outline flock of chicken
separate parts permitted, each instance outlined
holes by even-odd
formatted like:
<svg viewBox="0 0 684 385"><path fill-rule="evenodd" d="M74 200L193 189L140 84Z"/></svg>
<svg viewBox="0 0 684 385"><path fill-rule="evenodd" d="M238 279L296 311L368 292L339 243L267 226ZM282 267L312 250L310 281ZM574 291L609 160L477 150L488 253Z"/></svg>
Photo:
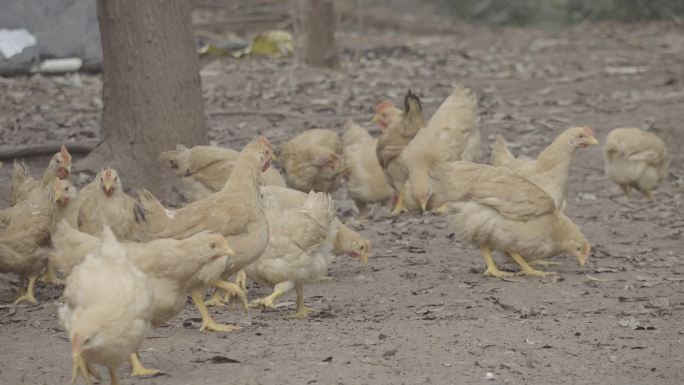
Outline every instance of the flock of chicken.
<svg viewBox="0 0 684 385"><path fill-rule="evenodd" d="M256 138L240 151L208 146L178 147L159 156L180 176L183 194L191 204L170 211L147 190L138 190L136 198L124 193L118 172L108 167L100 171L94 180L79 191L70 182L71 156L66 148L55 154L40 181L32 179L23 163L15 162L12 178L11 206L0 213L0 272L19 274L19 295L14 304L27 300L35 303L34 288L39 277L54 284L65 284L64 303L58 315L71 340L74 378L80 374L88 385L97 374L92 363L107 366L113 384L118 383L115 370L122 361L130 360L134 376L158 373L141 365L137 352L147 332L179 314L189 294L202 316L201 330L230 331L239 327L215 323L206 306L224 304L237 297L246 311L250 307L274 307L276 299L295 288L297 305L294 316L304 317L312 310L304 305L303 285L325 280L331 257L345 254L368 262L371 242L338 220L331 194L343 181L361 216L367 215L371 204L392 201L394 213L432 211L453 216L454 227L463 239L479 246L486 263L485 275L504 277L513 274L499 270L491 257L492 250L508 253L520 267L520 274L544 276L553 273L536 269L532 266L549 264L544 258L563 253L574 255L583 266L591 252L589 242L563 211L570 160L577 149L599 143L589 127L572 127L558 136L536 159L515 158L508 150L502 136L497 136L490 165L476 163L482 156L477 114L477 100L471 90L458 86L426 123L419 98L409 91L402 110L386 100L377 106L373 120L383 130L380 138L373 138L367 130L349 121L341 138L332 130L318 129L307 131L280 145L278 155L285 177L271 166L273 147L265 137ZM665 176L665 144L651 133L631 128L612 130L605 145L606 174L628 193L632 187L651 197L652 191ZM271 295L247 303L246 277L275 287ZM212 297L205 301L204 294L209 287L215 289Z"/></svg>

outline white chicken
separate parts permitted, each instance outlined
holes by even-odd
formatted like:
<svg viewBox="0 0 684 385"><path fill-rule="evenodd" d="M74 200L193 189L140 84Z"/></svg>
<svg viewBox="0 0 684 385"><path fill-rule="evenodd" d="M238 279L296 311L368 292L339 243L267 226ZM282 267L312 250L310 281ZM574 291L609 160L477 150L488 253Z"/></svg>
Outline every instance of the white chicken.
<svg viewBox="0 0 684 385"><path fill-rule="evenodd" d="M152 315L153 292L146 276L128 260L124 246L118 242L107 225L103 233L103 243L97 252L87 255L84 261L76 267L66 281L64 296L65 303L59 310L60 323L68 332L72 350L72 383L80 373L87 385L91 385L90 375L94 373L90 364L99 364L107 367L112 384L118 384L117 367L137 351L150 327Z"/></svg>
<svg viewBox="0 0 684 385"><path fill-rule="evenodd" d="M317 282L326 276L328 265L332 258L332 247L336 232L336 227L332 225L335 214L333 199L328 194L311 192L302 208L282 210L274 197L264 196L264 208L270 231L269 245L259 258L245 269L248 276L257 281L275 286L273 295L254 301L255 305L273 307L274 301L294 287L297 295L296 317L304 317L312 310L304 305L303 285Z"/></svg>

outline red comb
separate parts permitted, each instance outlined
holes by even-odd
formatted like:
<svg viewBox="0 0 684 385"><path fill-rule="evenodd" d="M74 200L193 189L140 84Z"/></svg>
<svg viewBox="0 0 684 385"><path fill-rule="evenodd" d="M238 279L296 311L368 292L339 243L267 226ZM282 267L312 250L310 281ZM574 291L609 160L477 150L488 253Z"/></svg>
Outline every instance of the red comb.
<svg viewBox="0 0 684 385"><path fill-rule="evenodd" d="M104 175L106 179L110 179L111 177L112 169L110 168L106 168L104 174Z"/></svg>
<svg viewBox="0 0 684 385"><path fill-rule="evenodd" d="M70 163L71 161L71 155L68 151L65 145L61 145L60 152L65 162Z"/></svg>
<svg viewBox="0 0 684 385"><path fill-rule="evenodd" d="M391 107L394 105L391 101L387 100L385 100L376 105L375 109L374 110L375 113L379 113L380 112L386 108Z"/></svg>
<svg viewBox="0 0 684 385"><path fill-rule="evenodd" d="M271 144L266 136L261 136L256 140L259 141L257 142L265 145L271 149L272 147L272 145Z"/></svg>
<svg viewBox="0 0 684 385"><path fill-rule="evenodd" d="M594 136L594 132L593 132L592 128L588 127L584 127L585 132L592 136L592 137Z"/></svg>

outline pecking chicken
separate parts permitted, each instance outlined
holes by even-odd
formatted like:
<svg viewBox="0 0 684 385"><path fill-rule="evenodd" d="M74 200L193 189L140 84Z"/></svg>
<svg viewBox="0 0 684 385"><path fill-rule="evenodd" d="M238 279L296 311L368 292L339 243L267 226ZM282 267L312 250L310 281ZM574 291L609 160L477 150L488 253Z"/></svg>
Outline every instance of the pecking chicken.
<svg viewBox="0 0 684 385"><path fill-rule="evenodd" d="M171 212L166 210L160 205L142 205L145 211L157 211L150 214L155 218L156 226L154 236L160 238L171 237L182 239L204 231L215 232L224 235L235 252L235 257L230 257L222 270L218 272L219 276L227 277L238 272L258 258L267 246L269 237L269 230L263 210L261 195L259 190L261 175L270 165L272 157L272 146L264 136L248 144L241 152L235 164L234 169L224 187L218 192L208 197ZM191 295L202 316L203 321L201 330L230 331L238 328L230 325L219 325L210 317L203 299L203 290L209 287L219 277L195 275L191 284ZM232 291L238 295L244 295L243 291Z"/></svg>
<svg viewBox="0 0 684 385"><path fill-rule="evenodd" d="M95 179L80 191L77 218L77 225L79 230L89 234L100 234L103 225L109 225L119 240L142 240L143 235L139 230L143 224L144 218L136 204L135 200L124 192L122 184L117 171L111 168L105 168L98 173Z"/></svg>
<svg viewBox="0 0 684 385"><path fill-rule="evenodd" d="M594 137L593 130L588 127L572 127L562 133L533 160L516 158L510 153L502 136L498 134L492 150L491 165L507 167L517 174L527 178L553 198L555 205L563 211L565 204L565 194L570 164L576 149L599 144L598 140Z"/></svg>
<svg viewBox="0 0 684 385"><path fill-rule="evenodd" d="M409 90L404 100L404 111L401 110L388 101L383 101L376 106L373 121L383 130L376 146L376 155L388 183L397 197L406 178L405 171L399 163L399 156L421 128L425 126L420 98ZM393 206L396 206L396 198Z"/></svg>
<svg viewBox="0 0 684 385"><path fill-rule="evenodd" d="M464 239L479 246L488 267L483 274L498 277L504 277L512 274L499 271L491 256L491 249L508 253L521 268L520 274L543 276L555 273L536 270L531 267L526 258L540 259L562 253L567 253L576 256L581 267L585 264L590 252L589 243L572 221L554 206L553 199L541 189L523 177L515 174L507 168L476 164L463 161L441 163L431 171L431 179L434 191L446 203L447 211L452 214L456 229Z"/></svg>
<svg viewBox="0 0 684 385"><path fill-rule="evenodd" d="M68 333L72 350L72 383L74 383L77 375L81 375L88 385L92 384L90 376L96 374L91 364L99 364L107 367L112 384L118 384L116 368L138 350L150 327L153 311L154 294L148 278L128 260L125 247L117 241L111 230L106 226L102 234L103 240L95 252L87 255L81 264L76 266L67 279L64 294L64 304L59 310L60 323Z"/></svg>
<svg viewBox="0 0 684 385"><path fill-rule="evenodd" d="M667 175L667 166L666 162L667 154L664 142L658 137L652 133L635 128L616 128L607 135L605 146L605 172L611 180L620 186L625 195L629 195L630 188L634 188L640 191L650 199L652 198L652 192Z"/></svg>
<svg viewBox="0 0 684 385"><path fill-rule="evenodd" d="M338 256L346 254L354 258L360 258L364 263L368 263L370 257L371 247L370 241L345 225L335 218L333 222L336 227L336 235L333 241L333 255ZM293 189L274 186L265 186L260 189L264 197L271 197L275 199L282 210L298 209L303 207L308 198L308 194Z"/></svg>
<svg viewBox="0 0 684 385"><path fill-rule="evenodd" d="M302 133L280 145L279 161L283 165L287 186L305 192L313 191L326 192L331 192L336 189L345 170L342 155L342 142L340 138L334 131L326 129L312 129Z"/></svg>
<svg viewBox="0 0 684 385"><path fill-rule="evenodd" d="M235 255L224 237L218 234L201 233L182 240L166 238L143 243L126 242L122 244L131 263L148 277L154 296L151 323L155 328L175 317L183 308L188 291L188 286L195 275L203 275L205 271L217 270L222 272L228 257ZM69 276L74 268L80 264L87 255L97 251L102 244L102 240L95 236L80 232L65 222L60 222L53 237L54 251L50 256L50 262L61 275ZM134 375L154 375L160 371L144 368L135 354L130 359ZM246 308L246 297L242 299ZM222 282L218 286L225 286Z"/></svg>
<svg viewBox="0 0 684 385"><path fill-rule="evenodd" d="M188 201L194 201L205 198L223 188L231 173L240 152L231 149L209 146L196 146L189 149L179 144L176 150L161 153L160 158L166 161L182 180L182 192ZM286 186L285 180L274 167L270 167L262 175L262 181L264 185Z"/></svg>
<svg viewBox="0 0 684 385"><path fill-rule="evenodd" d="M71 169L72 158L66 147L62 145L60 151L53 155L48 166L44 172L41 181L37 181L30 176L28 169L24 163L15 161L13 169L10 200L12 206L23 200L25 200L35 188L42 185L44 187L52 183L55 177L62 179L68 179L70 175Z"/></svg>
<svg viewBox="0 0 684 385"><path fill-rule="evenodd" d="M393 191L387 182L375 152L378 140L373 138L367 131L350 120L345 123L346 132L342 135L344 161L348 168L346 175L346 185L348 193L355 203L359 211L359 216L365 216L368 212L368 204L383 202L392 197Z"/></svg>
<svg viewBox="0 0 684 385"><path fill-rule="evenodd" d="M270 232L269 244L262 255L245 269L247 276L257 281L274 286L274 292L269 296L253 301L254 306L274 307L274 301L294 287L297 295L297 307L294 317L305 317L312 310L304 305L303 285L318 282L326 277L328 266L332 258L332 244L336 234L336 227L333 223L335 212L333 200L328 194L311 192L302 207L294 209L281 209L276 198L269 196L264 197L264 205Z"/></svg>
<svg viewBox="0 0 684 385"><path fill-rule="evenodd" d="M4 211L2 227L0 231L0 272L7 273L16 273L20 275L19 288L19 295L13 303L17 304L25 300L36 304L34 293L35 283L47 260L47 256L43 249L49 242L50 236L49 232L56 208L56 203L65 193L64 189L66 185L60 179L55 178L52 183L45 187L40 186L32 191L27 198L16 205Z"/></svg>

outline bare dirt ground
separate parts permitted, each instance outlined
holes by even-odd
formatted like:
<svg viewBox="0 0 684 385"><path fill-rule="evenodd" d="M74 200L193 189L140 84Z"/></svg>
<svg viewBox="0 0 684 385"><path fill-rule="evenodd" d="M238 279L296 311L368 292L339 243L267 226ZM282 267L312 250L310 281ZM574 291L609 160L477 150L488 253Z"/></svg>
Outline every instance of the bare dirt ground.
<svg viewBox="0 0 684 385"><path fill-rule="evenodd" d="M142 361L148 366L163 370L167 375L149 379L127 377L128 366L120 368L124 384L667 384L684 384L684 263L682 235L684 228L684 176L682 147L684 143L684 31L668 23L578 25L561 33L459 26L455 33L429 36L410 36L386 33L340 34L346 68L338 72L293 68L291 59L250 58L205 60L202 72L208 121L214 143L238 149L258 133L267 134L275 144L311 127L339 128L349 116L369 127L372 107L383 98L398 102L409 87L422 96L428 116L458 82L473 88L481 99L481 126L487 149L495 133L503 133L519 154L534 155L561 130L572 125L591 125L602 141L611 128L622 126L647 127L665 139L672 158L669 177L652 202L636 196L627 200L604 176L600 147L580 150L572 166L567 213L579 224L594 248L587 266L580 269L572 258L559 256L558 278L517 278L504 280L483 277L484 263L478 251L455 238L446 218L430 215L389 218L387 207L378 207L371 220L352 220L353 206L342 190L335 194L341 216L373 241L373 258L368 266L347 258L338 258L330 270L333 282L305 288L306 302L317 311L304 321L284 318L293 308L292 293L277 311L252 311L247 316L232 308L213 309L217 321L239 323L245 329L225 335L198 331L199 316L190 304L173 322L153 332L142 346ZM99 76L0 78L0 142L7 145L50 140L83 140L97 137L101 82ZM16 287L16 276L0 276L0 354L0 384L63 384L69 382L69 342L56 321L61 289L40 285L37 290L38 305L9 306ZM7 199L9 168L2 171L2 199ZM269 293L269 288L250 286L251 298ZM500 258L504 268L514 269L513 262Z"/></svg>

